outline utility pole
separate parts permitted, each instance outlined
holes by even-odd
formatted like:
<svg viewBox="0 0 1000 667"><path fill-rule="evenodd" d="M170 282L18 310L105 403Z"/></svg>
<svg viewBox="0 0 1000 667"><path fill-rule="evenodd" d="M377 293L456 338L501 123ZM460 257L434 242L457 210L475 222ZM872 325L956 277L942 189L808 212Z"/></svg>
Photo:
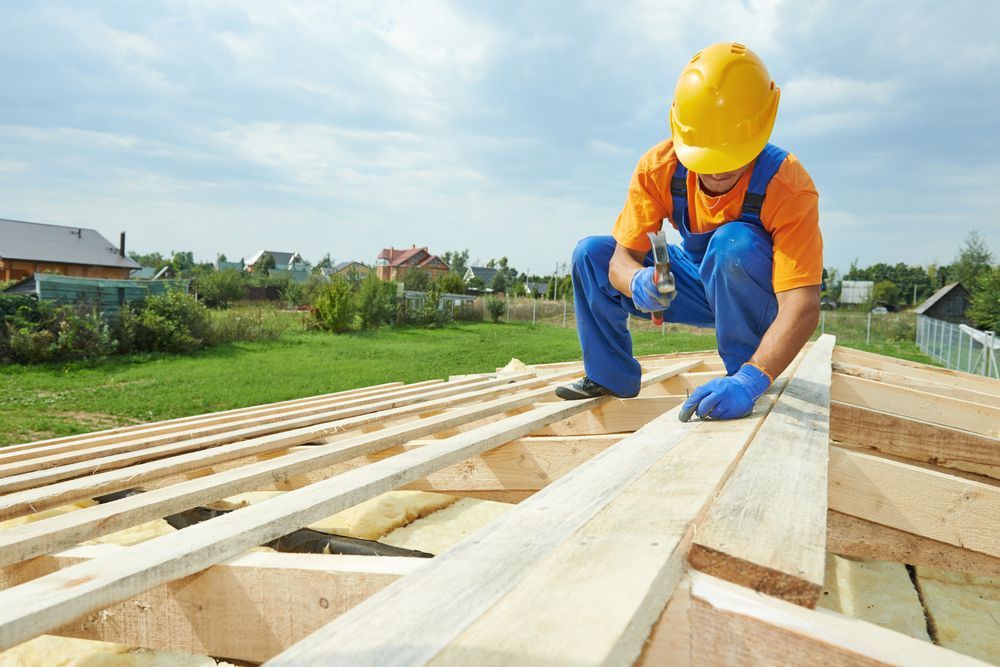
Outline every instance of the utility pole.
<svg viewBox="0 0 1000 667"><path fill-rule="evenodd" d="M554 295L553 300L558 300L558 278L559 264L557 260L555 267L553 275L553 287Z"/></svg>

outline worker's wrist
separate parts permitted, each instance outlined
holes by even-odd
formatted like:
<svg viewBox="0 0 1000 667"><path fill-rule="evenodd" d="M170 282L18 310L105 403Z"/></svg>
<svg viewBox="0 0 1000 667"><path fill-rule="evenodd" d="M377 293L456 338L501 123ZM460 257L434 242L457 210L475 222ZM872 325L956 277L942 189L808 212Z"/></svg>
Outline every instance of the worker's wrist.
<svg viewBox="0 0 1000 667"><path fill-rule="evenodd" d="M773 381L769 374L760 367L753 363L747 362L740 368L734 376L746 386L754 401L761 396L771 385Z"/></svg>

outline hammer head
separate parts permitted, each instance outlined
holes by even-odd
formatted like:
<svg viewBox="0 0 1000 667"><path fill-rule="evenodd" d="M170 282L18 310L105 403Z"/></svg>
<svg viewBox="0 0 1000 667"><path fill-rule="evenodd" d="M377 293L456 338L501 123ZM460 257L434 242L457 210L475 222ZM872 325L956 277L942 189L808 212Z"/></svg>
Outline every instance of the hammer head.
<svg viewBox="0 0 1000 667"><path fill-rule="evenodd" d="M670 270L670 263L665 232L662 229L655 233L651 232L647 234L651 242L654 261L654 266L657 290L662 294L667 294L675 291L675 286L673 274Z"/></svg>

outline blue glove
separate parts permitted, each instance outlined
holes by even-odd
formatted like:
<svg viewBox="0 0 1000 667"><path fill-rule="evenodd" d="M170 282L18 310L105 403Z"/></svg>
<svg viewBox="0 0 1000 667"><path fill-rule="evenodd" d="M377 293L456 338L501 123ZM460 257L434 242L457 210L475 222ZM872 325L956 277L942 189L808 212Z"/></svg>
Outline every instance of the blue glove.
<svg viewBox="0 0 1000 667"><path fill-rule="evenodd" d="M646 267L634 273L630 285L633 302L637 310L641 312L657 312L667 309L675 296L676 292L661 294L656 287L655 272L655 267Z"/></svg>
<svg viewBox="0 0 1000 667"><path fill-rule="evenodd" d="M768 388L773 381L763 370L747 362L734 375L715 379L697 388L683 404L679 414L679 420L686 423L696 411L698 416L704 419L734 419L744 417L751 413L756 401Z"/></svg>

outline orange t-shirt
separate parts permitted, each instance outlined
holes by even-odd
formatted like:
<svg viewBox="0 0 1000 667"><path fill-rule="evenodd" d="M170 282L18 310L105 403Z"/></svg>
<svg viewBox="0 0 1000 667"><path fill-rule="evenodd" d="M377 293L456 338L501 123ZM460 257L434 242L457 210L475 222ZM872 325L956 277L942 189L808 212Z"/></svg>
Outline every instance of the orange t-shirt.
<svg viewBox="0 0 1000 667"><path fill-rule="evenodd" d="M818 193L810 176L794 156L789 154L767 187L761 213L762 223L773 239L773 288L776 293L804 286L820 285L822 281L822 239L818 222ZM671 139L667 139L653 147L640 159L632 177L626 202L614 226L612 234L618 243L632 250L649 251L650 243L646 234L660 230L663 219L669 219L676 230L679 223L673 219L670 185L677 163ZM691 233L702 233L710 231L739 218L752 170L746 172L729 192L716 197L703 192L696 174L689 171L687 176L688 222Z"/></svg>

